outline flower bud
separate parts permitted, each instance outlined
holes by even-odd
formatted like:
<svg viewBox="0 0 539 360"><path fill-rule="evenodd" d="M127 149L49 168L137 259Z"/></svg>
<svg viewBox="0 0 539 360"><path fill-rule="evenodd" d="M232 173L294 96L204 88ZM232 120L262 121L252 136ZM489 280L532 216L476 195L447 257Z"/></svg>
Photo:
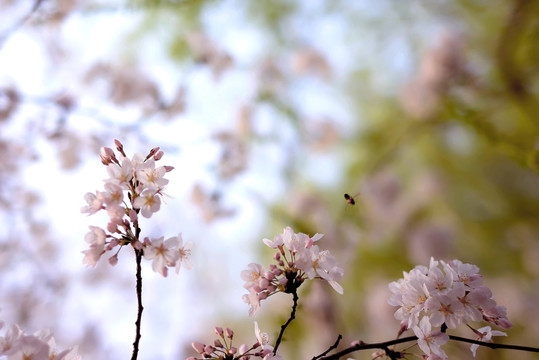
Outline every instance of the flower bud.
<svg viewBox="0 0 539 360"><path fill-rule="evenodd" d="M204 348L204 352L209 355L216 349L214 347L210 345L206 345Z"/></svg>
<svg viewBox="0 0 539 360"><path fill-rule="evenodd" d="M217 348L222 348L224 347L220 340L218 339L217 338L214 342L214 346Z"/></svg>
<svg viewBox="0 0 539 360"><path fill-rule="evenodd" d="M224 336L224 332L222 328L217 326L214 329L215 333L219 336L222 337Z"/></svg>
<svg viewBox="0 0 539 360"><path fill-rule="evenodd" d="M234 334L233 330L229 329L231 328L226 328L226 334L227 338L231 339L232 340Z"/></svg>
<svg viewBox="0 0 539 360"><path fill-rule="evenodd" d="M113 162L117 162L115 155L112 149L111 149L107 147L102 147L100 150L99 158L100 157L102 163L107 166Z"/></svg>
<svg viewBox="0 0 539 360"><path fill-rule="evenodd" d="M164 154L164 152L162 151L158 151L154 156L154 160L157 161L161 159Z"/></svg>
<svg viewBox="0 0 539 360"><path fill-rule="evenodd" d="M118 257L116 253L115 255L109 258L109 261L110 265L115 266L118 262Z"/></svg>
<svg viewBox="0 0 539 360"><path fill-rule="evenodd" d="M191 344L193 348L197 353L201 354L205 353L204 352L205 345L201 343L198 342L194 342Z"/></svg>

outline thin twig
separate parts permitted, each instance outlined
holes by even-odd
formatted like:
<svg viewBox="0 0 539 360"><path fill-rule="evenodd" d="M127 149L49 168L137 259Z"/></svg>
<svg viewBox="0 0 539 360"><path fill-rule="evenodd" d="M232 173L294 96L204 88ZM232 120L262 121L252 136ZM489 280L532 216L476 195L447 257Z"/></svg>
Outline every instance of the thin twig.
<svg viewBox="0 0 539 360"><path fill-rule="evenodd" d="M316 360L326 355L332 350L336 348L342 339L342 335L340 334L339 334L337 339L336 342L325 351L319 355L312 358L312 360Z"/></svg>
<svg viewBox="0 0 539 360"><path fill-rule="evenodd" d="M137 318L135 323L136 327L136 335L135 340L133 344L133 352L131 360L136 360L138 356L139 348L139 343L141 336L141 319L143 310L142 301L142 286L141 265L141 261L143 253L143 250L135 249L137 269L136 274L136 288L138 304L138 311Z"/></svg>
<svg viewBox="0 0 539 360"><path fill-rule="evenodd" d="M281 326L281 329L274 348L273 353L275 356L277 352L277 350L282 340L282 338L287 327L295 318L295 315L298 302L298 296L296 290L296 289L292 292L293 298L293 304L291 314L289 318L286 323Z"/></svg>

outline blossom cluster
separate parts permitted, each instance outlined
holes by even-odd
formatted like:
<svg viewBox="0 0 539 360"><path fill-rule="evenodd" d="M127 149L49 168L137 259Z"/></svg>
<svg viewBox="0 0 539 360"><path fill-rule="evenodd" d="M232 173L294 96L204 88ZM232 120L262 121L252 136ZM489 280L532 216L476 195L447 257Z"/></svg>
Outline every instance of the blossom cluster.
<svg viewBox="0 0 539 360"><path fill-rule="evenodd" d="M243 344L238 347L232 345L234 334L233 330L227 328L224 330L220 327L215 327L215 333L221 338L215 340L213 345L208 345L198 342L193 342L192 347L197 353L201 355L201 358L193 357L186 358L188 360L211 359L239 359L247 360L254 356L265 360L283 360L280 356L274 354L274 348L269 343L269 335L260 331L258 323L254 321L256 342L250 346Z"/></svg>
<svg viewBox="0 0 539 360"><path fill-rule="evenodd" d="M275 236L274 240L264 239L263 242L272 249L277 249L274 258L278 264L271 264L268 271L260 264L254 263L248 264L248 269L241 272L241 277L245 282L244 286L250 293L243 296L243 301L250 305L249 315L254 316L260 307L260 301L278 292L295 293L298 287L307 279L319 278L327 281L338 293L343 294L343 288L338 282L345 272L337 264L335 259L328 250L320 250L318 246L312 244L322 238L323 234L317 234L312 237L302 233L294 233L292 228L286 227L282 234Z"/></svg>
<svg viewBox="0 0 539 360"><path fill-rule="evenodd" d="M32 359L37 360L80 360L81 358L77 353L77 347L75 347L60 351L57 350L54 338L48 329L41 330L31 335L23 332L18 325L14 324L5 330L4 336L0 336L0 356L6 356L8 360ZM0 330L4 324L0 321Z"/></svg>
<svg viewBox="0 0 539 360"><path fill-rule="evenodd" d="M130 245L135 249L143 252L145 259L152 260L152 269L163 276L167 276L168 267L175 267L178 273L183 261L186 267L190 266L191 241L184 246L181 235L164 240L164 237L153 239L147 237L140 241L139 213L144 217L149 218L160 209L161 198L164 194L164 187L168 184L168 180L163 177L174 168L170 166L156 166L156 162L162 158L163 152L157 147L152 149L145 157L139 153L130 158L126 156L122 144L115 139L116 148L119 153L118 158L112 148L102 147L100 153L101 162L107 167L109 178L104 180L104 190L85 194L87 205L81 208L81 212L91 215L104 210L110 219L105 229L90 225L90 231L86 234L85 239L90 245L88 250L83 251L84 255L83 263L94 267L103 254L118 247L117 251L108 259L112 266L118 262L118 253L123 246Z"/></svg>
<svg viewBox="0 0 539 360"><path fill-rule="evenodd" d="M454 329L461 324L469 325L469 321L477 322L484 320L508 330L512 326L507 318L505 307L497 305L492 296L491 290L482 284L482 277L477 266L463 263L457 259L447 262L431 259L429 266L417 266L408 273L404 272L403 278L389 284L389 288L392 294L387 303L400 308L395 312L395 317L401 321L404 328L412 329L418 338L418 344L423 352L431 359L447 359L446 353L439 347L450 339L445 332L445 328ZM480 340L490 340L491 336L506 335L500 331L492 331L489 326L473 331L478 335ZM477 347L471 346L474 354Z"/></svg>

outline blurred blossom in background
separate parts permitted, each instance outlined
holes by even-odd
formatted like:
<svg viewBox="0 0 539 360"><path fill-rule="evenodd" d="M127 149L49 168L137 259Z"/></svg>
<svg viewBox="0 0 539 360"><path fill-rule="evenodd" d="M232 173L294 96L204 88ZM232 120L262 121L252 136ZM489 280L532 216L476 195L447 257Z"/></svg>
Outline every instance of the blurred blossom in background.
<svg viewBox="0 0 539 360"><path fill-rule="evenodd" d="M124 250L115 268L101 260L95 269L83 267L84 236L90 224L104 226L106 219L81 215L84 193L101 190L107 171L98 158L99 149L121 139L128 154L145 153L157 145L166 153L160 163L176 168L168 175L167 198L160 211L142 223L143 236L168 238L182 232L185 241L193 241L193 269L163 278L144 266L141 359L182 359L192 354L191 341L209 341L214 325L231 327L247 343L252 337L252 320L248 318L239 272L252 262L265 259L260 239L281 233L285 225L310 235L324 233L323 241L346 271L342 280L345 296L339 298L323 283L314 283L300 294L301 307L282 347L284 359L309 358L328 348L341 332L345 345L358 338L370 343L394 338L399 325L385 299L390 295L386 285L417 264L427 265L430 256L446 260L456 258L479 266L498 303L505 305L514 328L508 332L508 342L533 346L539 333L539 213L538 32L539 3L525 0L501 1L346 1L134 0L130 1L64 0L0 0L0 270L0 320L18 324L27 332L50 327L61 349L78 344L85 359L126 359L132 351L136 308L134 256ZM268 300L256 320L272 336L289 313L291 299L277 296ZM449 356L471 357L467 346L446 346ZM342 194L355 195L356 206L347 205ZM513 353L498 351L497 359L511 359ZM487 359L493 353L480 350L477 359ZM355 353L357 359L371 359L371 353Z"/></svg>

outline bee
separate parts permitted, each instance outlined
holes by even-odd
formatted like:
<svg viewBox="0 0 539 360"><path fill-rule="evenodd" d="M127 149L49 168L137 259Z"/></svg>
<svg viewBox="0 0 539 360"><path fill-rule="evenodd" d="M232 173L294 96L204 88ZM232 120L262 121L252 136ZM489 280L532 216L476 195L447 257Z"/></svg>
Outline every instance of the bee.
<svg viewBox="0 0 539 360"><path fill-rule="evenodd" d="M345 192L344 197L348 204L353 205L355 205L355 201L354 197L355 197L360 194L353 195L355 196L350 196L350 195L346 193Z"/></svg>

